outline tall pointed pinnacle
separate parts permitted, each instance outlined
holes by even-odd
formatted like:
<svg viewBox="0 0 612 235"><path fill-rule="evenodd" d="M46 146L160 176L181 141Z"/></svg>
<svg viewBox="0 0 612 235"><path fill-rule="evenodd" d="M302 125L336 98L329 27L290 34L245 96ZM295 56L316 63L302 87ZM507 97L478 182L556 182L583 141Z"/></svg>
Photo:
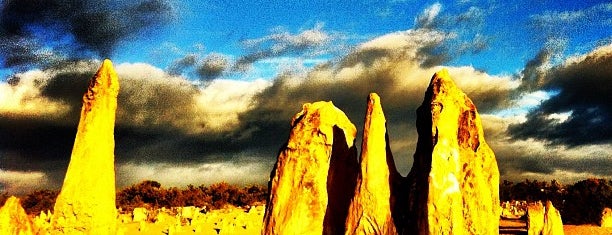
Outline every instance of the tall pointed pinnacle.
<svg viewBox="0 0 612 235"><path fill-rule="evenodd" d="M346 222L346 230L345 234L397 234L392 214L393 205L391 205L393 194L392 189L393 179L397 179L400 177L396 170L394 162L389 150L389 146L386 128L386 120L382 108L379 96L375 92L369 95L364 127L363 140L360 161L360 171L358 175L357 184L349 209L349 213Z"/></svg>
<svg viewBox="0 0 612 235"><path fill-rule="evenodd" d="M417 111L417 129L419 136L412 169L408 176L408 184L411 185L409 199L411 221L409 227L416 228L409 234L497 234L499 219L499 173L494 153L486 143L480 117L474 104L452 81L447 70L443 69L433 76L423 102Z"/></svg>
<svg viewBox="0 0 612 235"><path fill-rule="evenodd" d="M111 61L106 59L91 80L88 89L83 97L83 104L79 123L70 161L61 191L56 201L53 217L52 227L56 233L73 234L115 234L116 228L115 185L114 156L114 132L115 118L119 88L118 76L114 70Z"/></svg>

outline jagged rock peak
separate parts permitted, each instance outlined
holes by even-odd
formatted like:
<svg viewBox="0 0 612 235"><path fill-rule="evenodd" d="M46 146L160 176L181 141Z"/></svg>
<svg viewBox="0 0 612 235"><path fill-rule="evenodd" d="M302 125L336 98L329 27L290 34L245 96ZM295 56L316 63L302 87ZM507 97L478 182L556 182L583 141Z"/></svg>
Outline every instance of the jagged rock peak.
<svg viewBox="0 0 612 235"><path fill-rule="evenodd" d="M19 198L12 196L7 199L7 200L0 210L0 234L10 234L29 235L34 234L32 222L21 205Z"/></svg>
<svg viewBox="0 0 612 235"><path fill-rule="evenodd" d="M83 98L83 102L85 106L89 108L91 104L97 97L108 96L117 97L119 90L119 84L118 77L113 67L113 65L110 59L105 59L99 69L90 81L88 89Z"/></svg>
<svg viewBox="0 0 612 235"><path fill-rule="evenodd" d="M358 175L357 184L354 195L352 199L346 223L346 234L397 234L394 221L392 215L392 207L391 202L393 197L392 186L393 180L399 177L390 152L386 128L386 120L382 108L379 96L375 93L370 93L368 100L364 128L360 161L360 171Z"/></svg>
<svg viewBox="0 0 612 235"><path fill-rule="evenodd" d="M70 161L63 185L55 204L52 222L52 228L56 233L73 234L114 234L116 229L115 184L114 157L114 129L119 87L118 77L112 66L111 60L103 60L101 67L91 79L89 87L84 96L80 119Z"/></svg>
<svg viewBox="0 0 612 235"><path fill-rule="evenodd" d="M424 101L417 111L417 129L419 136L412 169L408 177L408 185L410 185L408 226L416 229L408 233L429 234L497 234L499 221L499 172L494 154L485 141L481 121L474 104L454 83L446 69L442 69L433 76L426 92Z"/></svg>
<svg viewBox="0 0 612 235"><path fill-rule="evenodd" d="M316 102L303 105L302 111L295 115L292 121L292 126L288 142L281 150L271 175L269 186L270 192L263 223L262 234L336 234L344 232L344 224L355 183L358 169L356 155L356 150L353 144L356 134L356 129L343 112L334 106L332 102Z"/></svg>

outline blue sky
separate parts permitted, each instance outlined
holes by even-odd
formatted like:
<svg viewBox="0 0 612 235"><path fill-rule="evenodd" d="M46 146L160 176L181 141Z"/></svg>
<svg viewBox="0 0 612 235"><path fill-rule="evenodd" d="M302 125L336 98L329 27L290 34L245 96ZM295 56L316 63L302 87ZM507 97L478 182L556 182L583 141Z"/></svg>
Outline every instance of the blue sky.
<svg viewBox="0 0 612 235"><path fill-rule="evenodd" d="M502 180L557 179L567 183L591 177L612 178L612 108L609 101L612 90L612 3L604 1L506 1L484 0L436 1L395 0L379 1L178 1L171 0L101 1L49 0L44 1L0 1L0 191L19 193L41 188L60 188L70 155L84 88L104 57L110 57L122 81L117 118L115 151L118 188L147 179L171 186L197 185L225 181L238 184L265 184L281 144L287 140L292 116L307 102L330 99L361 129L367 94L378 92L387 118L392 150L400 173L406 175L410 169L417 138L414 110L420 105L429 80L436 71L446 67L459 87L475 102L482 117L487 142L496 154Z"/></svg>
<svg viewBox="0 0 612 235"><path fill-rule="evenodd" d="M473 43L475 34L487 41L487 47L477 52L466 52L448 62L451 65L471 65L492 74L514 74L521 70L527 61L534 57L549 40L563 40L564 46L561 52L565 55L588 52L604 39L610 40L611 31L609 27L610 12L593 8L610 8L601 1L573 1L569 2L547 1L406 1L263 1L187 1L175 4L176 20L134 41L125 42L117 51L116 60L129 62L144 61L164 68L181 53L198 52L216 52L238 57L246 52L241 42L248 39L261 38L279 28L295 34L301 31L314 28L318 24L322 24L325 31L342 35L334 43L341 43L352 46L387 33L414 28L416 19L425 10L437 4L441 7L438 15L442 21L449 20L438 27L449 32L457 33L457 40L463 43ZM473 9L478 14L475 19L457 20L452 18L468 13ZM588 20L572 20L572 14L592 14ZM546 17L557 18L560 22L548 22ZM542 19L542 25L538 26L538 19ZM569 18L565 21L559 18L563 16Z"/></svg>

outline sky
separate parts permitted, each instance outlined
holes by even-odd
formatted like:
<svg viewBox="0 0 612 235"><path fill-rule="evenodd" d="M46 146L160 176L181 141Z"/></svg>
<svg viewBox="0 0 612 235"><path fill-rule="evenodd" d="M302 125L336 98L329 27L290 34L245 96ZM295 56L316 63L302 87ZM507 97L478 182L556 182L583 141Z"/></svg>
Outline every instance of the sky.
<svg viewBox="0 0 612 235"><path fill-rule="evenodd" d="M416 144L416 109L421 103L431 75L446 67L454 81L475 103L481 116L487 142L495 152L502 180L521 181L525 179L558 180L566 184L593 177L612 178L612 15L612 3L604 1L508 1L486 0L432 1L399 0L379 1L175 1L171 0L99 1L78 0L16 1L0 0L0 192L22 194L39 189L60 189L67 168L79 118L81 99L89 81L105 57L112 60L121 82L115 131L117 188L121 188L145 180L155 180L166 186L202 185L224 181L239 185L266 184L281 145L288 140L291 119L305 103L328 99L346 113L358 129L362 130L367 96L371 92L379 93L386 116L392 151L400 174L406 175L410 169Z"/></svg>

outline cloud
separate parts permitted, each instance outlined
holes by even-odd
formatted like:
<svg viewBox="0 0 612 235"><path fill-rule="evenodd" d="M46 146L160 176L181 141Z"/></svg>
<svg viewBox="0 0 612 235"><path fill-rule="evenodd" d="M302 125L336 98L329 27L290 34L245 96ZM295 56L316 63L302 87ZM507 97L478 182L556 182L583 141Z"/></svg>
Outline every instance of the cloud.
<svg viewBox="0 0 612 235"><path fill-rule="evenodd" d="M206 87L198 87L183 77L171 75L156 67L141 63L126 63L115 65L121 84L121 90L118 99L117 121L115 130L117 162L145 161L162 162L195 162L206 160L206 156L212 152L226 152L231 154L230 147L236 151L240 143L227 142L228 135L236 131L238 114L250 108L252 97L259 91L265 88L270 83L259 80L253 82L226 80L215 80ZM50 174L51 183L60 182L72 148L81 105L82 96L85 91L89 80L99 65L99 61L84 61L61 68L57 67L45 70L36 70L16 75L16 79L12 84L0 82L0 89L10 91L0 98L0 116L3 120L0 124L0 154L3 164L7 169L28 171L43 169L47 172L60 172ZM218 149L224 146L230 146L224 149Z"/></svg>
<svg viewBox="0 0 612 235"><path fill-rule="evenodd" d="M435 3L425 9L414 19L414 29L429 30L444 33L446 38L443 43L438 44L434 46L422 47L423 53L429 55L427 60L423 61L421 65L425 67L433 66L445 63L464 54L469 53L475 54L487 50L492 39L492 37L483 33L483 29L485 18L490 12L475 6L470 7L466 11L455 14L442 14L443 5L439 3Z"/></svg>
<svg viewBox="0 0 612 235"><path fill-rule="evenodd" d="M125 187L142 181L154 179L166 187L183 187L189 184L196 185L208 185L220 182L227 182L231 184L242 185L248 185L259 184L268 180L270 168L274 163L272 162L262 162L260 157L253 159L242 159L239 161L231 161L211 162L195 164L180 164L158 163L143 165L130 163L122 164L117 167L117 177L123 180L116 186L119 188Z"/></svg>
<svg viewBox="0 0 612 235"><path fill-rule="evenodd" d="M198 66L197 70L197 74L206 81L210 81L219 77L230 67L230 62L228 56L218 53L210 53L203 59L202 63Z"/></svg>
<svg viewBox="0 0 612 235"><path fill-rule="evenodd" d="M533 138L545 141L551 144L557 144L571 146L576 146L589 144L608 143L612 138L612 127L609 123L612 117L612 107L609 102L611 82L610 74L612 74L612 43L595 49L586 55L569 58L562 64L554 67L542 74L536 87L547 91L555 92L555 94L529 113L525 122L511 126L510 132L514 138L521 139ZM570 114L563 122L549 117L562 114Z"/></svg>
<svg viewBox="0 0 612 235"><path fill-rule="evenodd" d="M318 23L311 29L303 30L296 34L291 33L285 29L281 28L277 28L269 35L259 38L243 40L242 44L249 53L238 58L234 66L234 70L243 71L248 70L252 64L263 59L289 55L296 55L308 57L314 57L330 53L336 50L330 47L330 42L340 39L340 36L333 33L329 33L323 30L324 23Z"/></svg>
<svg viewBox="0 0 612 235"><path fill-rule="evenodd" d="M430 6L424 9L422 13L415 18L415 27L418 28L432 28L436 27L436 18L439 14L443 6L439 3L435 3Z"/></svg>
<svg viewBox="0 0 612 235"><path fill-rule="evenodd" d="M560 38L565 37L568 35L585 33L591 30L602 31L612 26L612 21L609 20L612 15L612 3L600 3L590 7L572 11L547 11L541 14L533 15L530 18L531 22L531 26L537 29L541 37L545 38Z"/></svg>
<svg viewBox="0 0 612 235"><path fill-rule="evenodd" d="M173 19L174 11L172 5L164 0L140 0L128 3L117 1L75 1L61 0L39 1L23 0L25 1L3 1L0 13L0 53L3 59L2 64L7 67L27 68L32 65L39 66L47 66L57 61L86 58L95 55L103 57L110 56L117 44L128 38L141 36L147 32L149 28L163 24Z"/></svg>
<svg viewBox="0 0 612 235"><path fill-rule="evenodd" d="M35 190L42 189L48 182L46 178L46 174L40 171L32 172L15 171L7 170L0 169L0 188L0 192L9 192L13 195L24 195Z"/></svg>
<svg viewBox="0 0 612 235"><path fill-rule="evenodd" d="M287 73L276 78L273 84L255 97L256 106L240 115L242 128L254 138L260 146L267 146L271 149L285 141L289 132L289 121L293 115L299 111L303 103L321 100L330 100L345 113L358 127L363 125L363 116L365 112L367 95L371 92L376 92L380 95L390 131L391 146L394 152L399 168L406 173L410 167L416 138L416 131L414 125L416 121L415 110L421 103L427 86L433 74L442 67L423 68L419 64L430 55L423 53L422 47L439 44L446 38L444 34L429 30L421 29L397 32L381 36L360 45L337 63L319 65L304 75ZM507 105L505 100L510 91L518 85L511 77L492 76L469 67L448 67L451 75L456 82L476 103L480 112L491 112Z"/></svg>

